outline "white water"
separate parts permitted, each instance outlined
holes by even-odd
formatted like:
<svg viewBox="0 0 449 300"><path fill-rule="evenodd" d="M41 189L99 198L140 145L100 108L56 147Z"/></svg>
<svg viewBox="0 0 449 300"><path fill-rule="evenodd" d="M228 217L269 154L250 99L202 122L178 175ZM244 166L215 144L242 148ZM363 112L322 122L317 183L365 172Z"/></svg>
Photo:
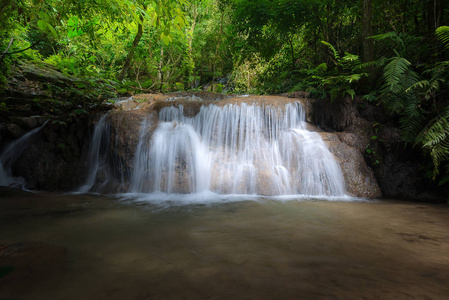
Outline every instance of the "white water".
<svg viewBox="0 0 449 300"><path fill-rule="evenodd" d="M106 158L105 152L107 147L107 140L109 136L109 124L110 123L106 122L107 114L104 114L97 123L94 129L93 135L89 149L88 156L88 174L86 178L85 182L76 192L84 193L89 192L94 185L96 181L97 174L101 166L106 164L105 160Z"/></svg>
<svg viewBox="0 0 449 300"><path fill-rule="evenodd" d="M211 192L220 194L341 196L345 195L344 180L339 166L318 134L308 131L305 127L305 117L300 103L291 103L283 107L250 105L244 103L240 105L229 104L223 107L214 105L202 106L200 111L193 119L183 115L183 106L163 108L159 113L160 123L151 138L148 133L148 125L146 120L141 126L140 141L136 150L135 167L131 180L130 193L200 193Z"/></svg>
<svg viewBox="0 0 449 300"><path fill-rule="evenodd" d="M29 144L31 144L35 135L45 124L40 127L36 128L25 134L21 137L17 139L12 142L1 152L0 157L0 186L11 186L24 187L26 181L22 178L13 176L12 171L12 167L19 157Z"/></svg>

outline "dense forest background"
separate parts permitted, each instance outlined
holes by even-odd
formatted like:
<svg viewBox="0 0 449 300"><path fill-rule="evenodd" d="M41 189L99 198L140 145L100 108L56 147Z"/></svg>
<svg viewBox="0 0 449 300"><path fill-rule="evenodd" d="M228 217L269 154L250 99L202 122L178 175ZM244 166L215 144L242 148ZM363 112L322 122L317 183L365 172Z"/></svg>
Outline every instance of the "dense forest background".
<svg viewBox="0 0 449 300"><path fill-rule="evenodd" d="M107 97L133 93L207 90L230 93L275 94L305 90L311 97L339 101L345 97L356 98L381 108L400 129L404 147L419 149L423 159L428 159L429 165L424 171L431 180L441 184L449 182L449 29L449 2L444 0L406 0L396 1L374 0L166 0L2 0L0 4L0 84L4 87L8 85L10 72L20 63L51 65L66 74L86 79L89 85L81 81L75 89L80 93L94 93L105 85L114 86L114 92ZM7 111L10 104L0 101L0 110Z"/></svg>

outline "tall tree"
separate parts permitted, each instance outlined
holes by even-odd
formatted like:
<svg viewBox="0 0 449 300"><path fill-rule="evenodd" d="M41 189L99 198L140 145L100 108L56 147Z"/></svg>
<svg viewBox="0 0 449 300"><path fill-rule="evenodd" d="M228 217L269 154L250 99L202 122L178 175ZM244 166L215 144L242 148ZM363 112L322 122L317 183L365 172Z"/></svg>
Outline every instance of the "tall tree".
<svg viewBox="0 0 449 300"><path fill-rule="evenodd" d="M372 0L361 0L362 4L362 41L363 55L362 57L364 62L374 61L374 45L373 40L369 38L373 35L372 28Z"/></svg>
<svg viewBox="0 0 449 300"><path fill-rule="evenodd" d="M135 50L137 47L142 37L143 31L143 25L144 23L147 6L144 4L142 4L142 8L139 16L138 27L136 35L133 41L130 49L126 57L123 67L117 78L120 82L124 79L127 74L133 58Z"/></svg>

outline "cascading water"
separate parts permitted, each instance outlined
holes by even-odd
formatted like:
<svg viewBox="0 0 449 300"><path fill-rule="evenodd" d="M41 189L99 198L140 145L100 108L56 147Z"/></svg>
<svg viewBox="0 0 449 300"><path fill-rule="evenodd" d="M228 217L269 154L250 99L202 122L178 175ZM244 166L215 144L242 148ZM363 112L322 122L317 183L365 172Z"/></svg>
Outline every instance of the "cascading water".
<svg viewBox="0 0 449 300"><path fill-rule="evenodd" d="M107 169L107 155L109 143L109 132L110 134L109 122L107 122L107 114L104 114L98 121L95 126L88 153L88 170L85 182L82 186L78 188L77 192L84 193L89 192L93 187L96 182L98 173L101 169L104 173ZM107 183L108 182L103 182L103 185ZM97 190L101 190L98 187Z"/></svg>
<svg viewBox="0 0 449 300"><path fill-rule="evenodd" d="M160 192L165 193L198 193L210 191L220 194L287 195L344 196L345 192L344 181L340 167L318 134L307 130L305 126L305 115L301 105L299 102L282 106L256 105L243 103L239 105L229 104L222 106L213 105L203 106L195 117L185 117L182 105L162 108L159 114L160 123L151 137L147 134L148 126L146 122L142 123L140 138L135 157L135 166L131 181L130 191L140 193Z"/></svg>
<svg viewBox="0 0 449 300"><path fill-rule="evenodd" d="M25 179L18 177L14 177L12 173L12 167L17 160L28 145L32 143L36 133L40 131L44 127L46 123L40 127L36 128L25 134L23 136L12 142L4 149L0 155L0 186L16 186L23 187L25 184Z"/></svg>

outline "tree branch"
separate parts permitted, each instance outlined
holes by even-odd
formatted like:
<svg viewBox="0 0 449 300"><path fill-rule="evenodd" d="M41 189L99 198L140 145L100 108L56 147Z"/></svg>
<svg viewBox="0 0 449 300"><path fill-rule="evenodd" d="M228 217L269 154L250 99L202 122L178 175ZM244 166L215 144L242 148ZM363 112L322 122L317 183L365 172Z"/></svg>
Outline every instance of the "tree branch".
<svg viewBox="0 0 449 300"><path fill-rule="evenodd" d="M38 40L38 41L34 43L28 47L24 49L12 52L6 53L3 54L5 55L10 55L19 53L27 50L35 46L41 42L43 40Z"/></svg>
<svg viewBox="0 0 449 300"><path fill-rule="evenodd" d="M3 59L3 58L7 53L7 52L12 45L14 40L14 37L11 37L8 45L5 50L1 53L0 58L0 63Z"/></svg>

